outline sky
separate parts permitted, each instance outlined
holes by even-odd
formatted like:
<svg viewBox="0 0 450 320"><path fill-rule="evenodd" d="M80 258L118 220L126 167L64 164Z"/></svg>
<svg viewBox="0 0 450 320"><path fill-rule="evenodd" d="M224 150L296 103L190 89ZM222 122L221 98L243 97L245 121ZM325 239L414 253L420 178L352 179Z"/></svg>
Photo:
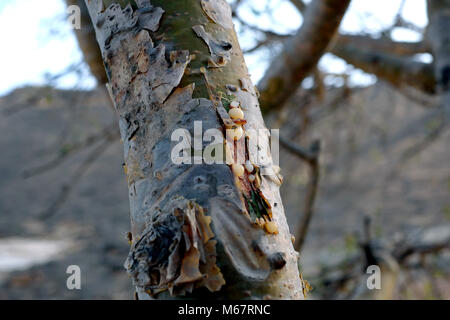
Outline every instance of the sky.
<svg viewBox="0 0 450 320"><path fill-rule="evenodd" d="M81 65L81 74L70 74L54 80L52 84L61 88L89 89L95 86L95 79L90 75L87 66L82 63L82 56L70 27L66 20L66 8L64 0L0 0L0 42L2 46L0 53L0 95L6 94L15 88L27 85L44 85L49 83L49 77L60 74L71 67ZM402 0L353 0L342 22L340 30L347 33L370 33L376 35L381 30L391 24L401 4ZM284 34L295 32L302 23L302 18L288 0L247 0L246 4L237 13L248 23ZM351 76L350 80L352 85L369 85L376 81L375 77L367 74L348 65L342 60L326 53L319 63L321 70L332 73L348 72ZM252 78L255 83L261 78L270 62L270 57L281 48L276 47L245 56ZM402 12L402 17L422 27L427 24L425 0L406 0ZM396 41L417 41L421 39L419 34L397 27L391 35ZM251 48L255 41L255 33L245 31L239 38L242 48ZM423 61L429 61L430 57L425 54L417 58ZM270 13L258 13L265 10L268 4ZM336 84L336 79L329 78L330 84ZM303 85L308 86L310 79L306 79ZM236 28L240 31L240 26L236 22Z"/></svg>

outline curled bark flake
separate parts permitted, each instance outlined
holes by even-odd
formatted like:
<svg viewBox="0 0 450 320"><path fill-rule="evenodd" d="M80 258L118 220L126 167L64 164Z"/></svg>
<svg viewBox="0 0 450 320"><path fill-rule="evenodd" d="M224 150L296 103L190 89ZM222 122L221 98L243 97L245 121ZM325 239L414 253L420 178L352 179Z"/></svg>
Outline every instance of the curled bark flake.
<svg viewBox="0 0 450 320"><path fill-rule="evenodd" d="M96 21L94 22L101 32L97 32L97 39L99 43L103 46L105 50L111 49L111 42L114 36L122 32L132 29L137 23L138 19L138 15L134 14L130 4L128 4L123 10L119 3L113 3L103 12L98 15Z"/></svg>
<svg viewBox="0 0 450 320"><path fill-rule="evenodd" d="M229 42L220 40L215 40L212 35L207 33L202 25L196 25L192 27L192 28L198 37L204 40L208 47L212 58L208 62L208 66L212 68L216 68L221 67L227 64L227 62L231 60L232 45Z"/></svg>
<svg viewBox="0 0 450 320"><path fill-rule="evenodd" d="M139 18L139 25L144 29L154 32L158 30L161 18L165 11L160 7L155 7L151 5L149 0L140 0L136 1L138 6Z"/></svg>
<svg viewBox="0 0 450 320"><path fill-rule="evenodd" d="M187 50L174 51L170 52L170 64L165 57L165 48L164 44L160 44L150 52L150 66L148 72L147 77L152 89L154 98L160 103L163 103L168 97L175 87L177 87L182 78L187 65L190 61L189 58L190 56Z"/></svg>
<svg viewBox="0 0 450 320"><path fill-rule="evenodd" d="M138 75L149 68L149 51L153 49L153 44L147 31L143 30L124 39L117 37L114 41L114 49L110 49L106 57L105 63L110 66L110 84L111 90L115 98L115 103L117 107L117 111L122 115L125 111L125 103L130 93L139 95L142 99L143 104L150 104L150 95L148 91L148 85L139 82L141 81L147 82L143 77Z"/></svg>
<svg viewBox="0 0 450 320"><path fill-rule="evenodd" d="M216 110L225 128L230 129L236 126L234 122L230 117L228 113L221 103L217 106Z"/></svg>
<svg viewBox="0 0 450 320"><path fill-rule="evenodd" d="M199 268L200 262L200 253L197 248L191 247L188 252L187 251L184 258L183 258L180 272L180 276L175 280L174 285L176 286L181 284L190 283L194 282L203 278L203 276L200 272Z"/></svg>
<svg viewBox="0 0 450 320"><path fill-rule="evenodd" d="M124 267L132 277L136 287L152 296L165 290L169 290L172 295L184 295L195 287L206 286L211 292L218 291L225 283L222 274L216 264L216 251L215 247L216 241L212 240L214 236L210 226L212 220L204 214L202 207L195 203L181 197L172 198L166 211L156 210L151 215L150 222L139 239L133 245Z"/></svg>
<svg viewBox="0 0 450 320"><path fill-rule="evenodd" d="M242 90L250 93L255 96L257 96L257 92L255 86L254 86L249 78L240 78L239 80L241 87Z"/></svg>
<svg viewBox="0 0 450 320"><path fill-rule="evenodd" d="M202 0L201 5L204 11L211 20L216 23L227 29L233 29L233 23L231 18L232 16L232 12L231 8L228 3L224 0Z"/></svg>

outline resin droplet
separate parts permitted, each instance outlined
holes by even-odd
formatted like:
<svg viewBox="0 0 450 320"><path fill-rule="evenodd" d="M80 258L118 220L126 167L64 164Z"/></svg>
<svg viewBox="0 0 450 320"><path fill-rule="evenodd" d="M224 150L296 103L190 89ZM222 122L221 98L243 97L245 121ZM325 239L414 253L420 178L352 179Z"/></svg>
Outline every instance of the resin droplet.
<svg viewBox="0 0 450 320"><path fill-rule="evenodd" d="M250 173L252 173L254 171L254 167L250 161L248 159L245 163L245 169Z"/></svg>
<svg viewBox="0 0 450 320"><path fill-rule="evenodd" d="M233 172L236 176L240 177L243 176L244 172L244 167L240 164L233 164L232 167Z"/></svg>
<svg viewBox="0 0 450 320"><path fill-rule="evenodd" d="M242 119L244 118L244 114L242 110L239 108L233 108L229 110L229 116L233 119Z"/></svg>
<svg viewBox="0 0 450 320"><path fill-rule="evenodd" d="M242 127L239 126L234 129L230 130L231 137L235 140L240 140L244 133ZM227 133L228 135L228 131L227 129Z"/></svg>
<svg viewBox="0 0 450 320"><path fill-rule="evenodd" d="M265 230L269 233L273 234L277 234L278 232L278 228L274 221L267 221L264 226Z"/></svg>

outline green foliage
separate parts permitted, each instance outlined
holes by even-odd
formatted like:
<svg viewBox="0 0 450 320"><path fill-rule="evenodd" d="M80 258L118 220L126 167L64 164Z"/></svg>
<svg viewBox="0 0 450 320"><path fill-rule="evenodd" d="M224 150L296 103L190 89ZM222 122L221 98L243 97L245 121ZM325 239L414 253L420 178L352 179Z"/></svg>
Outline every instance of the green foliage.
<svg viewBox="0 0 450 320"><path fill-rule="evenodd" d="M223 106L226 110L228 112L230 108L230 103L234 100L236 100L236 96L232 95L228 95L221 92L221 101L223 105Z"/></svg>
<svg viewBox="0 0 450 320"><path fill-rule="evenodd" d="M254 191L252 189L251 193L250 198L248 198L244 196L248 206L250 217L254 220L258 218L261 218L265 216L269 216L268 211L271 208L268 208L265 202L261 197L261 196Z"/></svg>

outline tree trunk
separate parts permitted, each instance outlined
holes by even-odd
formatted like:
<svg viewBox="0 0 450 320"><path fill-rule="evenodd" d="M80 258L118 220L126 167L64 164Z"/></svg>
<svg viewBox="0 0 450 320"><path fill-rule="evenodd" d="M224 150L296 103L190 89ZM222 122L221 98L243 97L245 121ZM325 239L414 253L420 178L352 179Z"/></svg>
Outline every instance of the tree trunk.
<svg viewBox="0 0 450 320"><path fill-rule="evenodd" d="M279 192L280 176L270 160L269 134L256 135L254 129L265 129L258 102L256 91L250 80L231 20L231 10L225 0L151 0L136 0L129 4L112 1L86 0L95 29L109 81L110 91L118 113L129 188L131 227L131 250L125 265L134 282L139 299L152 298L156 299L176 297L230 299L262 298L285 299L303 299L303 293L297 265L298 254L294 251ZM198 157L210 147L203 143L190 140L209 129L217 129L221 134L214 157L222 159L220 150L225 150L227 164L208 164ZM185 164L176 164L172 159L176 145L172 134L181 128L188 129L187 133L178 137L187 142ZM238 162L231 164L230 157L246 162L246 169ZM242 109L245 119L238 110L227 113L228 109L238 109Z"/></svg>

